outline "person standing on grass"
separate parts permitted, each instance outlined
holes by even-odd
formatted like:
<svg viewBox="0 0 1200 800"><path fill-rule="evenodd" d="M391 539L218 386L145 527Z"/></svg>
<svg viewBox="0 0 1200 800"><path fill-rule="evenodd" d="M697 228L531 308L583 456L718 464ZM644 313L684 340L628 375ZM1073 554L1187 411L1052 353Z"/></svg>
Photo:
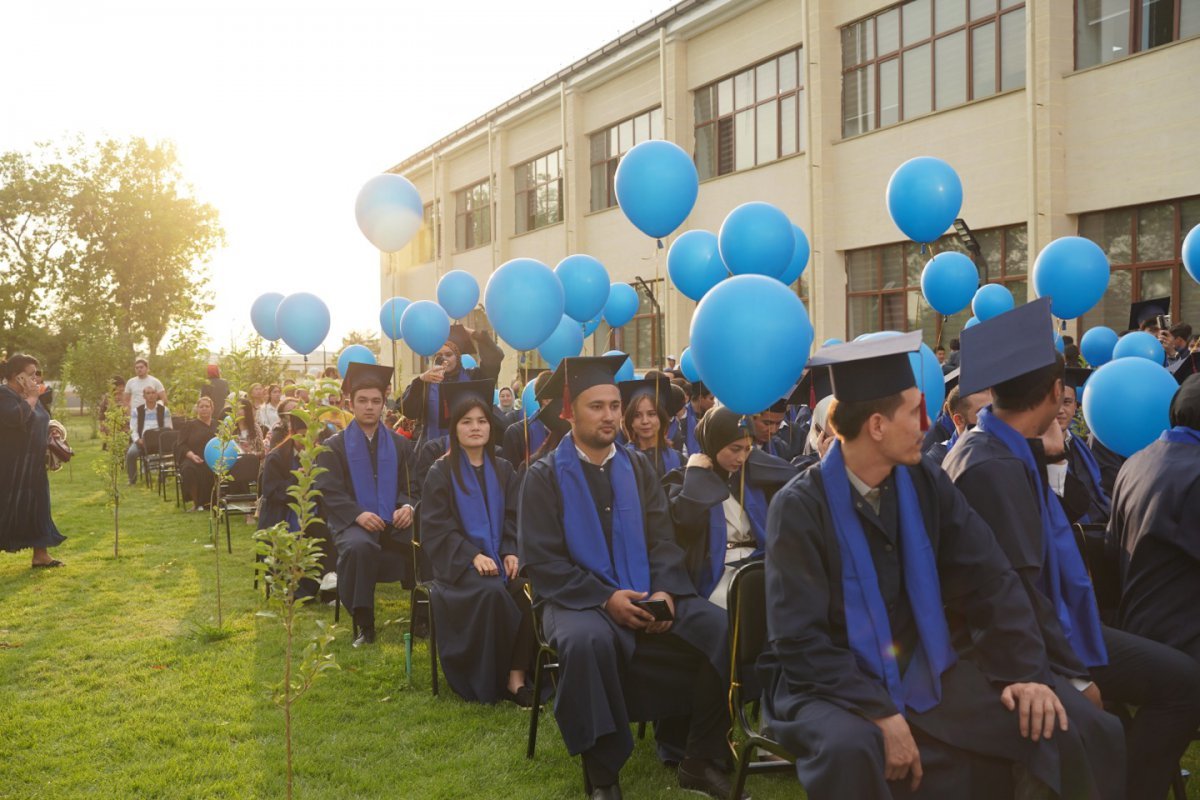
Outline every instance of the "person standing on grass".
<svg viewBox="0 0 1200 800"><path fill-rule="evenodd" d="M135 375L126 382L124 392L124 403L132 412L145 403L145 390L151 386L155 391L156 395L151 405L157 402L166 402L166 395L165 388L159 379L149 374L148 362L145 358L139 357L134 361Z"/></svg>
<svg viewBox="0 0 1200 800"><path fill-rule="evenodd" d="M66 540L51 519L49 485L46 468L46 458L50 418L43 405L38 402L40 365L36 358L22 354L16 354L0 364L0 449L0 550L13 553L31 547L33 568L63 566L63 562L52 557L48 550Z"/></svg>

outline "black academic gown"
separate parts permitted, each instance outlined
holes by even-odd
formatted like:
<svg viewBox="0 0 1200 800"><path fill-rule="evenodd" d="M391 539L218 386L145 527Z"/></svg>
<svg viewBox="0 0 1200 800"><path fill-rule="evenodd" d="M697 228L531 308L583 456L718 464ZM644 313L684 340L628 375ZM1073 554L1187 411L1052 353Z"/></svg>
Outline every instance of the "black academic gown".
<svg viewBox="0 0 1200 800"><path fill-rule="evenodd" d="M455 381L466 380L497 380L504 354L497 344L488 335L473 339L478 350L478 367L458 370L453 376L447 376L447 380ZM426 399L427 395L425 383L418 374L404 391L400 405L402 413L409 419L418 420L419 424L415 436L423 441L427 418Z"/></svg>
<svg viewBox="0 0 1200 800"><path fill-rule="evenodd" d="M0 384L0 551L15 552L28 548L50 548L61 544L66 538L58 530L50 516L51 503L46 461L50 416L40 402L32 406L6 385Z"/></svg>
<svg viewBox="0 0 1200 800"><path fill-rule="evenodd" d="M790 459L791 448L786 440L776 433L766 445L754 440L754 447L769 455L786 460Z"/></svg>
<svg viewBox="0 0 1200 800"><path fill-rule="evenodd" d="M1103 524L1108 522L1110 511L1109 504L1102 495L1102 487L1104 480L1102 471L1100 478L1100 486L1095 483L1080 452L1083 449L1089 449L1087 443L1077 436L1072 435L1067 445L1068 468L1071 475L1075 476L1088 492L1088 505L1085 518L1081 521L1094 524Z"/></svg>
<svg viewBox="0 0 1200 800"><path fill-rule="evenodd" d="M208 465L203 460L198 463L186 457L187 452L191 452L203 459L204 451L208 442L217 435L218 426L215 419L206 425L198 419L190 419L181 429L175 452L183 495L186 500L201 499L200 505L209 505L211 501L215 477Z"/></svg>
<svg viewBox="0 0 1200 800"><path fill-rule="evenodd" d="M292 441L285 441L264 457L260 485L261 501L258 516L258 529L263 530L288 520L289 504L295 501L287 491L297 482L292 472L300 467ZM327 525L320 519L309 525L306 535L320 543L322 552L321 565L322 575L336 569L336 551ZM307 578L302 581L300 596L311 596L316 594L316 582Z"/></svg>
<svg viewBox="0 0 1200 800"><path fill-rule="evenodd" d="M647 450L638 450L632 445L627 445L627 450L639 452L649 462L653 465L656 474L661 482L671 470L667 468L666 459L666 449L654 448ZM674 445L669 444L669 449L675 452L681 465L686 464L686 459L683 454L681 448Z"/></svg>
<svg viewBox="0 0 1200 800"><path fill-rule="evenodd" d="M906 716L921 751L925 774L919 796L931 798L1013 796L1006 762L1019 762L1063 796L1122 797L1123 781L1113 784L1110 769L1119 773L1123 758L1120 726L1112 716L1086 710L1091 707L1073 687L1051 675L1029 601L990 532L939 467L926 459L910 473L932 548L952 636L974 646L959 653L959 661L942 675L940 704L923 714L908 710ZM883 776L883 739L872 721L898 713L884 684L863 671L849 646L843 596L842 559L819 468L807 470L776 494L769 511L766 571L768 646L757 669L764 688L764 716L773 734L797 757L798 776L812 798L885 798L893 796ZM916 623L906 596L899 549L899 515L894 476L882 483L879 515L851 489L873 560L903 671L917 641ZM1020 736L1016 714L1006 710L999 699L1002 687L1015 682L1038 682L1054 686L1070 717L1071 728L1037 744ZM1091 787L1096 795L1074 794Z"/></svg>
<svg viewBox="0 0 1200 800"><path fill-rule="evenodd" d="M1088 437L1088 444L1099 465L1103 489L1111 499L1118 474L1126 460L1124 457L1107 448L1093 434Z"/></svg>

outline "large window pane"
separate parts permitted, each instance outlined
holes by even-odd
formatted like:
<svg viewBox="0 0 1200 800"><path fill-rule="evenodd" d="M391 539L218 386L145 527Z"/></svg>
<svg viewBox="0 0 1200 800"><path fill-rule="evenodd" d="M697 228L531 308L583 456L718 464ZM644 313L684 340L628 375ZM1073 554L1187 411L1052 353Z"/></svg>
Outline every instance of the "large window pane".
<svg viewBox="0 0 1200 800"><path fill-rule="evenodd" d="M1104 249L1111 265L1131 264L1132 256L1132 215L1128 209L1101 212L1081 215L1079 222L1079 235L1090 239Z"/></svg>
<svg viewBox="0 0 1200 800"><path fill-rule="evenodd" d="M881 248L882 286L883 290L904 288L905 264L901 245L892 245Z"/></svg>
<svg viewBox="0 0 1200 800"><path fill-rule="evenodd" d="M650 138L650 117L648 113L640 115L634 119L634 143L637 144L646 141Z"/></svg>
<svg viewBox="0 0 1200 800"><path fill-rule="evenodd" d="M844 119L843 136L852 136L873 129L873 83L869 80L874 68L868 66L843 76L843 107Z"/></svg>
<svg viewBox="0 0 1200 800"><path fill-rule="evenodd" d="M912 0L901 6L902 18L902 34L903 44L907 46L931 37L931 13L930 0Z"/></svg>
<svg viewBox="0 0 1200 800"><path fill-rule="evenodd" d="M961 31L935 40L936 88L936 107L940 109L963 103L967 101L966 35L966 31Z"/></svg>
<svg viewBox="0 0 1200 800"><path fill-rule="evenodd" d="M878 54L883 55L896 51L899 47L899 36L900 14L899 9L892 9L877 16L876 20L876 37Z"/></svg>
<svg viewBox="0 0 1200 800"><path fill-rule="evenodd" d="M731 78L722 81L717 84L718 106L718 114L722 116L731 113L734 107L733 102L733 81Z"/></svg>
<svg viewBox="0 0 1200 800"><path fill-rule="evenodd" d="M907 326L907 311L906 304L908 292L899 292L881 295L883 316L882 321L882 330L889 330L904 331Z"/></svg>
<svg viewBox="0 0 1200 800"><path fill-rule="evenodd" d="M931 70L930 45L926 44L903 53L903 118L909 119L931 111Z"/></svg>
<svg viewBox="0 0 1200 800"><path fill-rule="evenodd" d="M756 99L760 102L776 96L778 92L777 81L777 63L773 60L756 68Z"/></svg>
<svg viewBox="0 0 1200 800"><path fill-rule="evenodd" d="M779 86L780 92L787 92L795 89L798 85L798 74L797 53L793 52L784 55L779 58Z"/></svg>
<svg viewBox="0 0 1200 800"><path fill-rule="evenodd" d="M848 298L849 337L853 338L864 333L879 331L879 295Z"/></svg>
<svg viewBox="0 0 1200 800"><path fill-rule="evenodd" d="M907 243L904 247L904 260L908 287L919 287L921 274L928 259L934 255L929 252L923 255L921 245ZM940 247L940 242L936 252L942 252L944 248Z"/></svg>
<svg viewBox="0 0 1200 800"><path fill-rule="evenodd" d="M1180 37L1185 38L1200 34L1200 0L1181 0L1180 31Z"/></svg>
<svg viewBox="0 0 1200 800"><path fill-rule="evenodd" d="M716 175L716 153L714 145L714 138L716 130L716 125L710 124L696 129L695 133L696 139L696 146L695 159L700 179L705 179Z"/></svg>
<svg viewBox="0 0 1200 800"><path fill-rule="evenodd" d="M592 165L590 175L590 207L594 212L608 207L607 162Z"/></svg>
<svg viewBox="0 0 1200 800"><path fill-rule="evenodd" d="M695 124L701 124L714 118L716 114L715 104L716 102L716 87L711 86L702 88L696 91L694 95L695 119Z"/></svg>
<svg viewBox="0 0 1200 800"><path fill-rule="evenodd" d="M753 105L754 101L754 70L748 70L738 74L734 78L734 100L735 108L741 109Z"/></svg>
<svg viewBox="0 0 1200 800"><path fill-rule="evenodd" d="M1172 269L1138 270L1139 300L1145 300L1172 296Z"/></svg>
<svg viewBox="0 0 1200 800"><path fill-rule="evenodd" d="M1139 0L1140 28L1140 49L1144 50L1171 42L1174 34L1174 12L1175 0Z"/></svg>
<svg viewBox="0 0 1200 800"><path fill-rule="evenodd" d="M1027 241L1027 229L1025 224L1005 230L1005 275L1007 276L1027 274L1029 266L1028 246Z"/></svg>
<svg viewBox="0 0 1200 800"><path fill-rule="evenodd" d="M778 106L774 101L759 105L756 109L757 148L756 159L757 163L761 164L777 159L779 155L778 148Z"/></svg>
<svg viewBox="0 0 1200 800"><path fill-rule="evenodd" d="M1001 49L1001 70L1000 87L1001 91L1023 87L1025 83L1025 9L1018 10L1004 14L1000 19Z"/></svg>
<svg viewBox="0 0 1200 800"><path fill-rule="evenodd" d="M879 122L881 126L896 123L900 118L899 91L899 58L894 58L879 64L880 109Z"/></svg>
<svg viewBox="0 0 1200 800"><path fill-rule="evenodd" d="M665 134L663 126L663 112L661 107L650 111L650 135L652 139L661 139L665 138Z"/></svg>
<svg viewBox="0 0 1200 800"><path fill-rule="evenodd" d="M634 135L634 125L633 120L628 120L618 125L619 149L619 153L624 154L635 145Z"/></svg>
<svg viewBox="0 0 1200 800"><path fill-rule="evenodd" d="M935 33L941 33L954 28L962 26L966 20L966 0L935 0L934 13L934 21Z"/></svg>
<svg viewBox="0 0 1200 800"><path fill-rule="evenodd" d="M972 98L983 98L996 92L995 40L995 23L990 23L974 28L971 33L972 37Z"/></svg>
<svg viewBox="0 0 1200 800"><path fill-rule="evenodd" d="M1109 61L1127 55L1130 42L1130 0L1077 0L1076 15L1076 68L1080 69Z"/></svg>
<svg viewBox="0 0 1200 800"><path fill-rule="evenodd" d="M1137 262L1142 263L1171 260L1176 258L1174 239L1175 210L1173 204L1165 204L1156 206L1144 207L1138 210Z"/></svg>
<svg viewBox="0 0 1200 800"><path fill-rule="evenodd" d="M732 116L718 121L717 174L722 175L730 173L734 170L734 128Z"/></svg>
<svg viewBox="0 0 1200 800"><path fill-rule="evenodd" d="M848 288L850 292L863 291L870 291L878 289L878 273L875 252L871 250L858 250L847 253Z"/></svg>
<svg viewBox="0 0 1200 800"><path fill-rule="evenodd" d="M735 151L735 170L741 170L754 166L755 134L754 113L752 109L738 113L735 118L735 133L734 137Z"/></svg>
<svg viewBox="0 0 1200 800"><path fill-rule="evenodd" d="M1131 270L1114 270L1111 275L1108 288L1095 308L1083 317L1084 329L1097 326L1107 326L1119 332L1128 329L1129 309L1131 298Z"/></svg>
<svg viewBox="0 0 1200 800"><path fill-rule="evenodd" d="M996 10L996 0L970 0L970 16L972 20L979 19L988 15L994 14Z"/></svg>
<svg viewBox="0 0 1200 800"><path fill-rule="evenodd" d="M789 155L799 150L799 122L797 110L797 96L787 96L780 101L780 155Z"/></svg>
<svg viewBox="0 0 1200 800"><path fill-rule="evenodd" d="M1186 322L1193 325L1194 333L1200 333L1195 322L1200 319L1200 284L1184 276L1181 285L1181 297L1179 303L1179 316L1177 321Z"/></svg>

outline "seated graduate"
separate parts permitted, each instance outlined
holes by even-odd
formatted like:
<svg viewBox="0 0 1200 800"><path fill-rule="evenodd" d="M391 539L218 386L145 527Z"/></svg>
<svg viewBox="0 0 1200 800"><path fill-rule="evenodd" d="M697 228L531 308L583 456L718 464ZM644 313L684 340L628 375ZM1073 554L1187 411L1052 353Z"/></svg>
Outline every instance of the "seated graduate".
<svg viewBox="0 0 1200 800"><path fill-rule="evenodd" d="M513 422L503 433L502 455L515 469L519 469L542 445L546 440L549 432L544 420L534 420L533 415L537 409L521 408ZM535 397L550 379L552 372L544 371L537 376L534 382ZM524 415L529 415L528 425L524 419Z"/></svg>
<svg viewBox="0 0 1200 800"><path fill-rule="evenodd" d="M444 385L441 393L448 412L440 425L451 432L449 452L433 463L423 486L420 514L422 548L429 558L437 588L432 594L435 632L442 669L451 688L466 700L491 704L505 698L523 707L531 707L533 697L526 680L537 647L524 580L518 577L517 522L520 483L508 461L495 457L493 443L500 433L490 413L495 381L470 381Z"/></svg>
<svg viewBox="0 0 1200 800"><path fill-rule="evenodd" d="M670 417L667 407L670 397L671 385L667 377L660 375L639 380L625 381L618 384L623 407L622 418L622 429L628 442L626 448L632 452L639 452L647 458L654 467L659 480L671 471L680 468L683 462L681 452L669 443L666 434Z"/></svg>
<svg viewBox="0 0 1200 800"><path fill-rule="evenodd" d="M217 435L218 424L214 418L214 402L211 397L201 396L195 407L196 416L185 423L181 429L176 451L176 456L183 497L193 503L193 510L207 509L211 505L215 478L204 457L205 448L208 442Z"/></svg>
<svg viewBox="0 0 1200 800"><path fill-rule="evenodd" d="M1069 368L1065 369L1062 404L1057 416L1057 422L1064 436L1068 471L1080 481L1088 492L1088 508L1078 522L1103 524L1108 522L1110 510L1110 497L1104 489L1099 463L1086 442L1071 429L1080 408L1079 398L1080 390L1092 372L1091 368Z"/></svg>
<svg viewBox="0 0 1200 800"><path fill-rule="evenodd" d="M779 436L779 432L784 420L788 402L786 398L780 400L765 410L751 416L753 436L753 445L770 455L782 458L790 458L790 449L786 441Z"/></svg>
<svg viewBox="0 0 1200 800"><path fill-rule="evenodd" d="M1200 662L1200 539L1197 533L1200 523L1200 375L1187 378L1170 404L1170 428L1155 442L1133 455L1120 474L1114 491L1109 529L1110 538L1120 545L1122 553L1123 590L1118 618L1120 628L1178 649Z"/></svg>
<svg viewBox="0 0 1200 800"><path fill-rule="evenodd" d="M950 387L945 406L955 430L954 434L946 441L937 443L925 453L939 465L943 463L948 452L966 432L977 425L979 412L993 401L989 388L969 395L963 395L957 384L958 369L946 377L954 376L954 385Z"/></svg>
<svg viewBox="0 0 1200 800"><path fill-rule="evenodd" d="M1071 528L1064 505L1052 488L1046 465L1062 459L1062 438L1056 419L1062 405L1064 358L1055 351L1049 298L1039 299L963 331L960 391L972 393L991 386L994 403L980 412L978 426L961 438L944 463L945 470L973 508L987 522L1022 582L1055 673L1072 681L1079 693L1100 708L1104 700L1137 705L1139 710L1127 735L1127 784L1130 797L1163 797L1177 772L1178 762L1200 722L1200 672L1196 663L1172 648L1102 625L1091 582Z"/></svg>
<svg viewBox="0 0 1200 800"><path fill-rule="evenodd" d="M778 489L796 475L796 469L786 462L753 447L750 427L747 418L724 407L716 407L707 412L698 425L696 432L701 451L688 457L686 469L669 472L664 481L677 540L684 549L688 571L699 594L720 607L725 608L729 583L735 570L750 560L763 558L768 504Z"/></svg>
<svg viewBox="0 0 1200 800"><path fill-rule="evenodd" d="M768 646L757 666L764 687L763 714L772 734L796 756L797 773L810 798L968 798L1013 796L1013 764L1023 779L1040 781L1061 797L1122 797L1124 786L1100 779L1122 774L1121 729L1115 718L1095 710L1070 686L1056 687L1027 597L989 530L939 468L920 454L925 407L906 353L919 349L920 332L823 348L810 364L831 365L835 401L829 420L838 437L820 463L787 484L772 500L767 521L766 592ZM974 643L970 652L959 656L952 645L956 633Z"/></svg>
<svg viewBox="0 0 1200 800"><path fill-rule="evenodd" d="M695 426L708 410L712 408L715 403L715 399L712 393L702 381L689 382L685 390L688 400L684 410L686 415L681 427L684 453L689 455L700 451L700 446L695 437ZM685 379L680 378L681 383Z"/></svg>
<svg viewBox="0 0 1200 800"><path fill-rule="evenodd" d="M530 465L522 489L519 531L520 558L534 587L546 638L558 650L559 668L555 713L568 752L582 755L589 794L595 798L620 798L619 773L634 748L629 719L655 720L659 745L686 753L677 770L680 786L727 798L732 788L723 769L730 753L725 737L730 724L726 698L729 665L725 616L716 606L697 596L684 567L684 551L676 544L664 493L648 460L614 445L622 414L620 396L613 377L626 357L564 358L538 400L559 397L572 429L551 453ZM656 613L636 603L651 600Z"/></svg>
<svg viewBox="0 0 1200 800"><path fill-rule="evenodd" d="M836 438L832 428L828 423L829 412L833 403L833 396L829 395L818 402L814 408L810 420L809 428L801 453L789 461L797 471L802 471L819 462L823 457Z"/></svg>
<svg viewBox="0 0 1200 800"><path fill-rule="evenodd" d="M328 470L318 477L323 517L333 535L338 555L337 566L339 598L350 611L358 633L354 646L375 643L374 606L375 585L380 580L400 580L407 586L413 585L411 545L412 510L419 498L419 485L412 480L413 451L411 442L383 426L380 422L393 369L388 366L351 363L341 388L349 395L354 417L348 426L325 442L330 449L318 457L318 464Z"/></svg>
<svg viewBox="0 0 1200 800"><path fill-rule="evenodd" d="M433 366L415 378L405 390L401 402L401 409L404 416L421 421L420 441L446 434L438 425L438 390L441 383L474 380L497 380L504 354L486 330L474 331L458 324L451 326L448 340L434 356ZM463 355L475 355L478 349L479 366L465 370L461 365Z"/></svg>

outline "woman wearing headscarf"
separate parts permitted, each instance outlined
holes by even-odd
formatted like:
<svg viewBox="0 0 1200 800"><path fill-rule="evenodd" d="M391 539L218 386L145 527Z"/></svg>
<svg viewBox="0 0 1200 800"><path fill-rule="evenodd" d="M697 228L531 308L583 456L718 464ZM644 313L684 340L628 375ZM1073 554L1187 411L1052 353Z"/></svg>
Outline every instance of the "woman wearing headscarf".
<svg viewBox="0 0 1200 800"><path fill-rule="evenodd" d="M806 469L813 464L818 463L835 439L834 433L827 423L829 412L834 400L830 394L818 402L812 414L811 422L801 454L791 460L792 465L800 471Z"/></svg>

